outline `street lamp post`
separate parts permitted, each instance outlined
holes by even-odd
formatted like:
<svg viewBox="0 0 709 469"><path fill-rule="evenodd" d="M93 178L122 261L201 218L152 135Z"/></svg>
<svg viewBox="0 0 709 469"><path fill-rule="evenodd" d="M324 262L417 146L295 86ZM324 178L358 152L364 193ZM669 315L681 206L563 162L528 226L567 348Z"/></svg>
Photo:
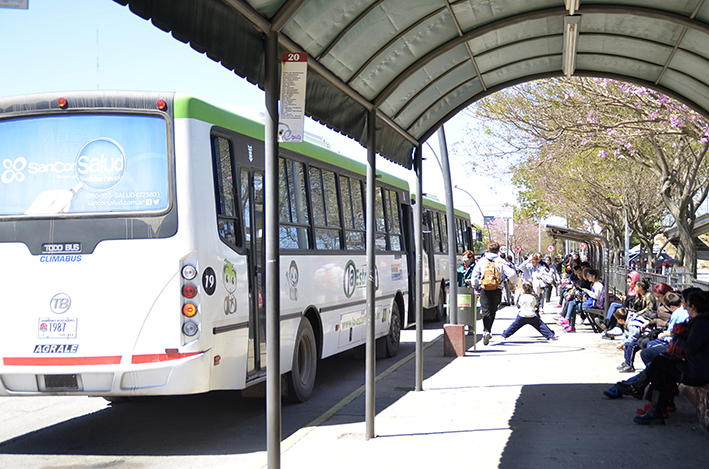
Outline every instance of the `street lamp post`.
<svg viewBox="0 0 709 469"><path fill-rule="evenodd" d="M482 217L483 217L483 223L486 228L488 232L488 238L490 243L491 241L491 237L489 228L483 212L476 200L469 192L462 188L457 185L456 184L455 188L462 191L468 195L473 201L476 205L480 212Z"/></svg>

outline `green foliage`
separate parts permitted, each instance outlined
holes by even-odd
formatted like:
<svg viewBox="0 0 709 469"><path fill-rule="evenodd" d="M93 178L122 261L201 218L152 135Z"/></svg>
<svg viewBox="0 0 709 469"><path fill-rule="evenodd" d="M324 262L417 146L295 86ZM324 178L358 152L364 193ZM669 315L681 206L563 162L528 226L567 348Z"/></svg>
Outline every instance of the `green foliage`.
<svg viewBox="0 0 709 469"><path fill-rule="evenodd" d="M709 167L703 157L709 147L709 125L701 116L685 106L653 90L606 79L575 78L544 80L522 84L496 93L479 102L467 111L484 129L492 143L477 147L478 165L483 167L503 161L508 163L513 184L519 189L520 212L530 219L551 214L565 216L572 226L595 223L617 233L626 212L630 216L633 229L641 239L651 237L662 228L662 221L668 211L679 225L694 217L695 208L706 196L709 185ZM688 228L679 227L685 233Z"/></svg>

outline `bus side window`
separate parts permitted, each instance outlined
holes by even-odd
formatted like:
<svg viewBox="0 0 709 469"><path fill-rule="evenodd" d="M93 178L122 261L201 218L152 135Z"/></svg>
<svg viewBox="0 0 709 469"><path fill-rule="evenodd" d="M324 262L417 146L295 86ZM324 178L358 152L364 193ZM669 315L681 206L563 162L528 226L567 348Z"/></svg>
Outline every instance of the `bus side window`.
<svg viewBox="0 0 709 469"><path fill-rule="evenodd" d="M466 250L465 237L464 232L465 234L464 222L462 219L456 218L456 223L457 253L462 254Z"/></svg>
<svg viewBox="0 0 709 469"><path fill-rule="evenodd" d="M322 250L341 250L341 229L338 202L338 196L334 172L314 167L310 167L309 171L313 213L313 223L315 234L315 244L317 249Z"/></svg>
<svg viewBox="0 0 709 469"><path fill-rule="evenodd" d="M311 249L310 232L310 224L308 212L308 199L305 178L305 168L303 163L284 158L279 158L279 217L280 225L279 232L280 248L287 250L302 250Z"/></svg>
<svg viewBox="0 0 709 469"><path fill-rule="evenodd" d="M448 241L447 220L447 216L443 213L439 213L440 221L440 231L441 247L442 245L441 252L444 253L448 253Z"/></svg>
<svg viewBox="0 0 709 469"><path fill-rule="evenodd" d="M387 217L389 232L390 249L393 251L401 251L402 247L401 242L401 234L398 204L398 192L386 189L385 192L385 201L387 213Z"/></svg>
<svg viewBox="0 0 709 469"><path fill-rule="evenodd" d="M432 212L432 227L433 231L434 251L436 253L441 253L441 241L439 219L439 212Z"/></svg>
<svg viewBox="0 0 709 469"><path fill-rule="evenodd" d="M341 188L341 202L345 232L345 246L347 250L365 250L365 219L362 192L362 185L361 181L345 176L340 176Z"/></svg>
<svg viewBox="0 0 709 469"><path fill-rule="evenodd" d="M381 251L387 251L387 244L386 221L385 223L383 200L381 187L377 187L375 193L375 223L376 229L375 240L376 250Z"/></svg>
<svg viewBox="0 0 709 469"><path fill-rule="evenodd" d="M235 202L234 185L234 175L232 161L232 151L230 141L222 137L212 137L212 149L213 165L215 173L215 179L217 218L218 231L221 238L230 244L237 248L241 247L241 239Z"/></svg>

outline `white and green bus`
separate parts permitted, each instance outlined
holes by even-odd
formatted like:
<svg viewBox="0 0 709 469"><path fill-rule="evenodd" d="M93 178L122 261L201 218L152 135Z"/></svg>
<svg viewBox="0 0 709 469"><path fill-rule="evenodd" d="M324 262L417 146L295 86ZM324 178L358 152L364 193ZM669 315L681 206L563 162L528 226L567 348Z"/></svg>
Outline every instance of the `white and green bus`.
<svg viewBox="0 0 709 469"><path fill-rule="evenodd" d="M0 257L4 263L0 275L4 301L3 339L0 343L0 395L92 395L115 399L134 396L183 394L242 389L265 380L264 235L264 125L189 96L173 93L96 91L40 94L0 98ZM280 267L281 371L287 375L289 396L302 402L311 396L319 359L362 345L366 341L365 165L310 143L280 145ZM413 241L408 182L382 173L376 193L376 334L380 352L393 357L399 349L400 329L411 323L410 299Z"/></svg>
<svg viewBox="0 0 709 469"><path fill-rule="evenodd" d="M450 262L448 254L449 244L448 240L446 206L433 197L423 196L423 298L424 318L430 320L441 321L446 318L446 311L445 307L447 295L445 287L450 278ZM463 211L454 209L456 241L456 251L458 262L464 250L472 250L472 227L469 214Z"/></svg>

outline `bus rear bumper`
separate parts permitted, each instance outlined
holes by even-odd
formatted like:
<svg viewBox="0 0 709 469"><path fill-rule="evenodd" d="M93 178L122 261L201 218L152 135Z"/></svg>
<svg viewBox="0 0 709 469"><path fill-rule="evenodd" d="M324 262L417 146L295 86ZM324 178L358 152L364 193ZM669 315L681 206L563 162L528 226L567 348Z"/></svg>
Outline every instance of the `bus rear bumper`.
<svg viewBox="0 0 709 469"><path fill-rule="evenodd" d="M159 361L125 365L65 366L0 366L0 395L81 395L104 396L137 396L191 394L209 391L209 365L210 355L207 351L192 356L166 361Z"/></svg>

